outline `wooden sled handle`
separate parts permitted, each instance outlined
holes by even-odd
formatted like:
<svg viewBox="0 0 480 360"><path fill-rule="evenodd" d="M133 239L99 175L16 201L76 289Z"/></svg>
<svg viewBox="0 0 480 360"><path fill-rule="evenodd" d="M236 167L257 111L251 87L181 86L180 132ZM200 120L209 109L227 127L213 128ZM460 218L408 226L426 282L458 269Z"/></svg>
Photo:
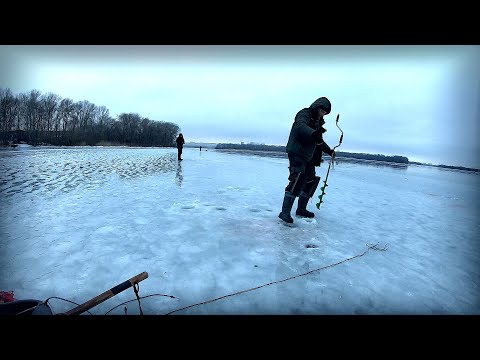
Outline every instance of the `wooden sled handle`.
<svg viewBox="0 0 480 360"><path fill-rule="evenodd" d="M76 307L63 314L68 315L77 315L82 313L114 296L123 291L148 278L148 272L143 272L139 274L99 295Z"/></svg>

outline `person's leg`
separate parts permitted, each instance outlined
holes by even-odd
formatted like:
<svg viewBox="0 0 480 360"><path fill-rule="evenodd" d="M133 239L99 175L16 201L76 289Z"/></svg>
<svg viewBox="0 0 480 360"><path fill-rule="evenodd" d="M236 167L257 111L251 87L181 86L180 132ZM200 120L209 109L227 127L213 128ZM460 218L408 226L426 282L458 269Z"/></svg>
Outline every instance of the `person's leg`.
<svg viewBox="0 0 480 360"><path fill-rule="evenodd" d="M300 158L289 154L289 173L290 173L288 178L289 182L285 189L284 199L282 205L282 210L279 215L279 218L288 223L293 223L293 219L290 214L295 198L299 195L301 191L304 186L305 176L305 162Z"/></svg>
<svg viewBox="0 0 480 360"><path fill-rule="evenodd" d="M319 183L320 177L315 176L315 167L311 164L307 164L305 170L305 183L299 195L298 206L296 211L296 215L310 218L314 218L314 213L307 210L306 207L310 198L312 197Z"/></svg>

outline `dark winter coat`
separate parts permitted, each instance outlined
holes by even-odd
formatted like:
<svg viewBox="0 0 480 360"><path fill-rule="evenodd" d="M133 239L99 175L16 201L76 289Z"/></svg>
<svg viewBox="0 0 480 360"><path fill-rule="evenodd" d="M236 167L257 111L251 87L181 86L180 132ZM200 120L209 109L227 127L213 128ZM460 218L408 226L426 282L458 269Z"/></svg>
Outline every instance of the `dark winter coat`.
<svg viewBox="0 0 480 360"><path fill-rule="evenodd" d="M312 162L312 157L315 166L319 166L322 158L322 151L330 155L332 154L332 150L323 140L322 134L327 130L323 128L325 121L318 118L318 107L322 106L327 108L330 112L330 103L326 98L322 97L313 102L309 108L304 108L297 113L293 124L290 133L286 148L286 152L290 154L296 155L302 158L307 162Z"/></svg>
<svg viewBox="0 0 480 360"><path fill-rule="evenodd" d="M183 146L185 142L183 136L178 136L176 140L177 148L183 148Z"/></svg>

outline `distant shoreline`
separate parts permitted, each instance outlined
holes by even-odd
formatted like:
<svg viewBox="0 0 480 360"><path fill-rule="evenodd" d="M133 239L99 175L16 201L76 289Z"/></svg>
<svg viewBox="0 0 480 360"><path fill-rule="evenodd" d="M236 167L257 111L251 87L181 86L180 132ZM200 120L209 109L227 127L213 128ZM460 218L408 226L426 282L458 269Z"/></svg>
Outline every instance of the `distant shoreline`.
<svg viewBox="0 0 480 360"><path fill-rule="evenodd" d="M441 164L437 165L413 161L409 161L407 157L401 156L390 156L379 154L357 153L337 151L336 159L350 161L355 160L374 161L378 163L397 165L418 165L465 171L476 172L480 172L480 169L461 166L454 166ZM255 151L258 155L270 153L278 153L278 157L286 157L285 146L268 145L258 144L236 144L226 143L210 144L191 143L189 144L185 144L185 147L197 147L201 146L207 148L213 148L217 150L246 151L255 153Z"/></svg>

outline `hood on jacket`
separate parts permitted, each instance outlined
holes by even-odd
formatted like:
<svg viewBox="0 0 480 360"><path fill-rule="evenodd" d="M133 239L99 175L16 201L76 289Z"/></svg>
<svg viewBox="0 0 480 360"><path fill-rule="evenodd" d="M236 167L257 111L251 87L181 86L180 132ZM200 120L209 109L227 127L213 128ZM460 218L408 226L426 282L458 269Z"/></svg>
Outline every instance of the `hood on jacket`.
<svg viewBox="0 0 480 360"><path fill-rule="evenodd" d="M309 108L310 108L311 111L315 111L317 108L322 107L327 113L328 115L331 111L331 104L329 100L325 97L320 97L311 104Z"/></svg>

